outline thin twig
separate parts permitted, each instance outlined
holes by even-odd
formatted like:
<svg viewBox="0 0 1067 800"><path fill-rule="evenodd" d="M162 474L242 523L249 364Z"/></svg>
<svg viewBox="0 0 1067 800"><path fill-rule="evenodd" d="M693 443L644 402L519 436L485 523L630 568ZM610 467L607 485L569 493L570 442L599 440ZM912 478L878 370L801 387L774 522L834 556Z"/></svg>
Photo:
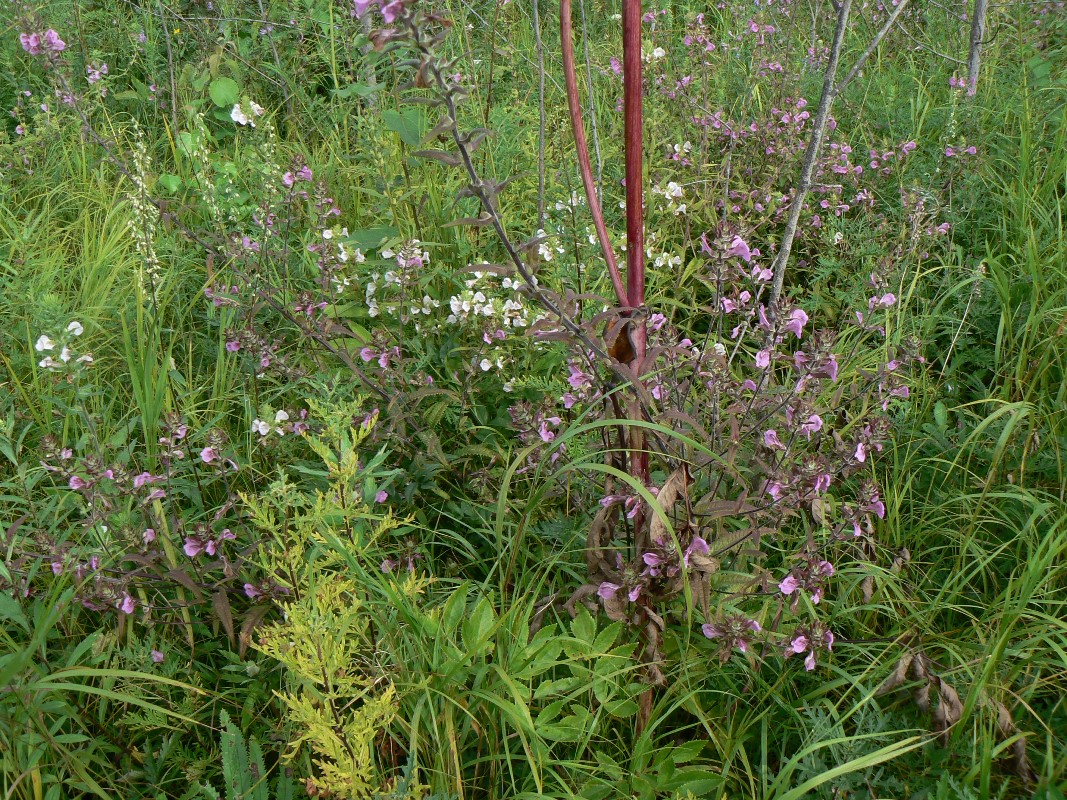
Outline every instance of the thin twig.
<svg viewBox="0 0 1067 800"><path fill-rule="evenodd" d="M619 304L624 307L633 307L633 301L622 281L615 255L608 234L593 179L578 94L571 25L571 0L561 0L560 7L561 37L561 47L568 105L581 176L586 196L598 238Z"/></svg>
<svg viewBox="0 0 1067 800"><path fill-rule="evenodd" d="M786 268L805 199L811 185L817 159L824 135L834 95L834 83L852 1L842 0L839 10L828 64L824 77L822 93L803 162L800 183L793 197L781 245L772 266L773 280L769 305L773 315L783 287Z"/></svg>
<svg viewBox="0 0 1067 800"><path fill-rule="evenodd" d="M546 133L545 86L545 76L544 55L539 12L539 0L532 0L532 12L538 72L538 98L539 120L538 157L538 229L544 229L545 213L545 155Z"/></svg>

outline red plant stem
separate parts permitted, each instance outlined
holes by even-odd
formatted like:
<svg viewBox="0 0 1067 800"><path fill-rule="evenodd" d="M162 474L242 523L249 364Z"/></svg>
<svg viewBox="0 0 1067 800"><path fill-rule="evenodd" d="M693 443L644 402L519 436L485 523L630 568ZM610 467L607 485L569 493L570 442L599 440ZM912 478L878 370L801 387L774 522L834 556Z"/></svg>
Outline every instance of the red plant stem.
<svg viewBox="0 0 1067 800"><path fill-rule="evenodd" d="M582 181L596 232L619 304L624 307L632 307L622 280L608 234L594 183L578 93L572 30L571 0L560 0L561 47L568 105Z"/></svg>
<svg viewBox="0 0 1067 800"><path fill-rule="evenodd" d="M645 303L645 283L643 203L642 79L641 37L642 29L642 0L623 0L622 15L624 87L624 117L627 239L627 301L631 309L642 309ZM648 454L642 429L633 428L630 433L631 445L630 470L632 475L647 484L650 478ZM630 332L634 354L631 366L637 375L641 373L646 352L647 332L645 316L639 313L632 320Z"/></svg>

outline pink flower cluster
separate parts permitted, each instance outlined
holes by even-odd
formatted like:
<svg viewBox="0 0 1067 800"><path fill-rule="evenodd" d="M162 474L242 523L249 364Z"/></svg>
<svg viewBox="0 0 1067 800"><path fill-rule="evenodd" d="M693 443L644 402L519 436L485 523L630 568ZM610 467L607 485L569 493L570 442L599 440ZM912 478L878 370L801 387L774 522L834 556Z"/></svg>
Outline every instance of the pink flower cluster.
<svg viewBox="0 0 1067 800"><path fill-rule="evenodd" d="M21 33L19 38L23 49L31 55L40 55L50 53L57 53L65 50L66 44L53 29L49 28L43 34L35 32L31 33Z"/></svg>

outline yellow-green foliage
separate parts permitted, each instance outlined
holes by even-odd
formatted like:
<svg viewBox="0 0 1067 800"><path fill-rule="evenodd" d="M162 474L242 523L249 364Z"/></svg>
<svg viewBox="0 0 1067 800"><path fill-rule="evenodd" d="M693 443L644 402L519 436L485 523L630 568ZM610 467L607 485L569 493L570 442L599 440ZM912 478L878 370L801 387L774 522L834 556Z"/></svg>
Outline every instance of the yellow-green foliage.
<svg viewBox="0 0 1067 800"><path fill-rule="evenodd" d="M373 419L353 428L351 408L313 408L317 419L325 421L323 432L307 437L312 448L323 460L329 477L326 491L300 492L281 478L260 498L245 497L254 524L274 541L265 551L265 567L288 589L290 600L282 603L283 620L261 628L256 648L285 666L290 689L276 693L284 705L289 723L295 732L286 757L292 761L305 746L317 771L315 781L319 789L334 797L361 798L379 794L386 782L376 770L374 743L396 712L396 692L385 670L375 663L373 637L361 598L360 586L346 576L346 560L366 558L379 538L397 525L395 518L374 514L362 499L357 448L369 432Z"/></svg>

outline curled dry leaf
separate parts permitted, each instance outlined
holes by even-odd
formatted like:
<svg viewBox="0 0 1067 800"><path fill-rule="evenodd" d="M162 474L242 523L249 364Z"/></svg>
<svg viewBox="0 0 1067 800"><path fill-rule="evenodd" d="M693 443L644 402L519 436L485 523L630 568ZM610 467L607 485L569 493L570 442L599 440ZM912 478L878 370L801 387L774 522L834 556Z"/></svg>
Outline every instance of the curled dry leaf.
<svg viewBox="0 0 1067 800"><path fill-rule="evenodd" d="M931 670L931 661L923 652L907 652L900 658L893 671L876 692L876 696L886 695L903 686L910 679L918 683L912 693L916 704L925 714L931 710L931 691L936 691L938 702L931 715L934 729L938 731L943 742L947 743L949 729L961 720L963 713L963 704L958 693L952 685ZM997 715L998 732L1004 739L1013 739L1010 750L1015 774L1029 787L1037 778L1027 758L1025 737L1015 724L1010 711L1002 702L990 699L984 691L980 695L981 702L993 708Z"/></svg>

